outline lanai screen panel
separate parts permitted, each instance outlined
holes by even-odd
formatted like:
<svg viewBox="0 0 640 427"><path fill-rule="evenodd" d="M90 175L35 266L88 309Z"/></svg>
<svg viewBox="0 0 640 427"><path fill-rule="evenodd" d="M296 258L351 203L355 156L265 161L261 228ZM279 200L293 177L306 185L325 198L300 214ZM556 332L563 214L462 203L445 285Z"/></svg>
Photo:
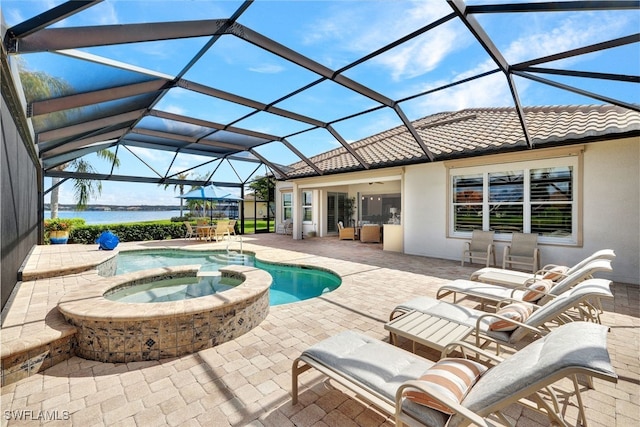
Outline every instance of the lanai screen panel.
<svg viewBox="0 0 640 427"><path fill-rule="evenodd" d="M609 104L638 113L638 83L640 79L640 5L639 1L492 2L467 0L322 2L201 1L197 2L116 1L54 2L3 0L2 14L8 24L2 38L13 70L21 70L25 96L24 114L31 122L38 153L48 166L104 148L135 147L161 151L264 164L280 178L312 175L483 154L482 129L463 125L472 108L511 107L508 117L496 113L496 120L508 120L501 149L529 149L547 141L529 123L535 123L535 107L565 103ZM158 179L176 174L175 164L163 172ZM372 148L368 142L385 137L386 144ZM182 164L183 172L202 166ZM237 172L224 179L243 180Z"/></svg>

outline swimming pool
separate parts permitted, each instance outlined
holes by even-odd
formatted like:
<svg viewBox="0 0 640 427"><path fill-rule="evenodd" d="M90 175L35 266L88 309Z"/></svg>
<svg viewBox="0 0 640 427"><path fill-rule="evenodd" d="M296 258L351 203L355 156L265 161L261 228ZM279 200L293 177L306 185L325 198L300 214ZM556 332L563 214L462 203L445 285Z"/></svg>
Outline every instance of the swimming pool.
<svg viewBox="0 0 640 427"><path fill-rule="evenodd" d="M255 259L253 255L219 251L191 251L162 249L158 250L130 251L120 252L117 257L117 264L116 275L154 268L196 264L201 265L200 272L202 276L195 286L198 291L190 293L196 295L204 288L209 287L215 291L215 285L208 286L206 282L211 280L205 273L217 271L221 267L229 265L239 265L254 266L270 273L273 279L273 283L269 290L269 300L271 306L296 302L316 297L334 290L340 286L341 280L337 275L318 269L288 266L263 262ZM174 287L170 291L177 294L181 293L186 295L190 291L181 289L175 284L166 284ZM170 293L168 287L165 292L160 292L160 299ZM136 302L140 302L129 293L126 297ZM191 283L183 282L182 287L194 284L193 279ZM147 288L141 291L149 293Z"/></svg>

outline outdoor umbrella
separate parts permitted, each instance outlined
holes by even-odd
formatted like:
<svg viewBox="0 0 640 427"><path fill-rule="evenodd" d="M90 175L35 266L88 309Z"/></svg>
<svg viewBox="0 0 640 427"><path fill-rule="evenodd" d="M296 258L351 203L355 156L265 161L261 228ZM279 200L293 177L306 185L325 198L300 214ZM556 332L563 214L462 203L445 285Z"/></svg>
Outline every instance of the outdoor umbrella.
<svg viewBox="0 0 640 427"><path fill-rule="evenodd" d="M220 201L234 201L239 202L243 200L242 198L236 196L229 192L213 185L209 185L211 186L201 187L177 197L189 200ZM213 221L212 209L210 209L210 220Z"/></svg>

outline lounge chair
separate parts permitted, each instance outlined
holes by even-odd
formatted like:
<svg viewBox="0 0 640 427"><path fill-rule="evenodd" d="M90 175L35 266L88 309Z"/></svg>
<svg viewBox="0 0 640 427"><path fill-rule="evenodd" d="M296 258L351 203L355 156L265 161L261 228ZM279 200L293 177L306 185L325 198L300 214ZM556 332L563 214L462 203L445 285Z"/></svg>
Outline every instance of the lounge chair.
<svg viewBox="0 0 640 427"><path fill-rule="evenodd" d="M550 329L549 322L566 323L574 320L567 313L577 313L581 320L598 321L598 317L593 311L592 302L604 298L613 299L610 287L611 281L604 279L589 279L560 294L542 306L521 302L506 300L499 304L497 313L491 313L424 296L416 298L395 307L390 316L391 321L402 315L407 315L414 311L428 314L433 317L447 319L472 328L475 339L476 345L483 348L492 343L497 345L496 351L500 353L500 346L516 348L528 334L545 335ZM531 313L519 319L513 316L514 311L524 307ZM505 306L501 303L514 303Z"/></svg>
<svg viewBox="0 0 640 427"><path fill-rule="evenodd" d="M342 221L338 221L337 226L338 226L339 236L339 240L344 240L346 239L351 240L355 240L355 228L353 227L344 227L343 223Z"/></svg>
<svg viewBox="0 0 640 427"><path fill-rule="evenodd" d="M577 375L617 382L617 376L611 364L606 342L607 327L582 321L563 325L504 360L486 354L477 349L474 351L494 360L498 363L482 374L460 401L447 398L442 393L440 385L426 379L425 373L433 372L435 363L402 349L353 331L346 331L318 343L306 350L292 364L292 404L298 403L298 376L312 367L388 414L395 414L396 426L415 425L439 427L468 425L489 426L494 424L496 417L502 424L507 420L501 412L516 402L531 407L530 401L547 414L551 421L566 426L562 413L562 406L554 389L554 383L569 377L573 382L580 420L585 426L587 422L577 380ZM417 396L435 401L435 405L426 406L415 402ZM469 363L463 359L446 359L445 363ZM439 404L447 408L451 415L431 407ZM543 393L550 393L544 398Z"/></svg>
<svg viewBox="0 0 640 427"><path fill-rule="evenodd" d="M554 264L548 264L534 274L520 271L488 267L480 269L470 275L470 280L501 285L508 287L519 287L524 286L532 280L543 279L549 278L555 281L570 274L592 261L598 259L607 259L612 260L616 257L614 251L610 249L604 249L598 251L571 267Z"/></svg>
<svg viewBox="0 0 640 427"><path fill-rule="evenodd" d="M538 236L537 234L529 233L513 233L511 243L504 248L502 269L506 269L507 265L512 268L513 264L531 267L533 274L540 269L540 252L537 246Z"/></svg>
<svg viewBox="0 0 640 427"><path fill-rule="evenodd" d="M467 257L471 264L475 259L479 259L486 263L486 267L489 267L491 259L493 259L493 265L496 265L495 249L493 241L494 237L494 231L489 231L473 230L472 234L472 238L470 242L465 242L463 249L461 265L464 266L465 260Z"/></svg>
<svg viewBox="0 0 640 427"><path fill-rule="evenodd" d="M455 302L458 294L470 296L483 300L496 302L506 299L517 300L537 303L539 305L543 305L553 298L581 282L592 277L595 272L612 272L611 260L602 259L591 262L576 270L571 274L556 282L549 279L531 280L525 286L514 288L479 282L459 279L440 287L435 295L438 300L452 294Z"/></svg>

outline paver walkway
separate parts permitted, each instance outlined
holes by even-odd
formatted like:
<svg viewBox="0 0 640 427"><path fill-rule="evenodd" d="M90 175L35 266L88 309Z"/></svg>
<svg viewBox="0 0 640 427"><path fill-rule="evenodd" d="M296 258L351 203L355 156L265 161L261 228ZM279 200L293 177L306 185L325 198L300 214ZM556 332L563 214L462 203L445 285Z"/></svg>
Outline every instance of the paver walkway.
<svg viewBox="0 0 640 427"><path fill-rule="evenodd" d="M347 328L356 329L381 340L389 340L383 327L394 305L419 295L434 296L438 286L448 280L466 277L479 266L461 267L458 262L383 252L380 245L324 238L293 241L290 236L257 235L245 238L245 250L255 251L264 259L327 267L341 275L344 282L339 289L321 297L293 304L271 307L268 317L258 327L234 341L184 357L159 361L113 364L90 361L75 357L41 373L2 388L2 425L146 426L393 426L393 419L360 402L311 371L302 375L300 402L292 407L290 396L291 364L301 351L320 340ZM639 294L637 285L614 284L614 302L605 304L603 322L611 327L608 342L614 366L620 378L617 385L596 380L595 389L583 394L590 426L632 426L640 419ZM21 313L9 311L2 328L3 339L20 339L40 330L62 292L85 283L91 273L76 273L63 277L33 280L24 283L29 303L20 307ZM46 265L60 265L62 257L76 257L83 262L102 255L93 245L79 248L69 245L65 247L43 247L29 267L33 270L44 269ZM549 425L546 418L530 410L513 405L507 413L520 426ZM226 244L176 240L119 245L119 249L195 245L201 248L221 248ZM566 416L575 423L576 408L568 407ZM419 353L431 359L439 356L421 349ZM57 421L33 420L38 417L57 417Z"/></svg>

